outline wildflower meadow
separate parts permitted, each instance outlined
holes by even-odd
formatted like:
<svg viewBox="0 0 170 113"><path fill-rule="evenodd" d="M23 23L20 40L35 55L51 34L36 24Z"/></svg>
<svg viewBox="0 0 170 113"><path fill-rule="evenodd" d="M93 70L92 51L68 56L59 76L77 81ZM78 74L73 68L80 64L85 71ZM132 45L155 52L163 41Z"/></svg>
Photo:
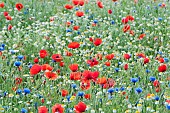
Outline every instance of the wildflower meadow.
<svg viewBox="0 0 170 113"><path fill-rule="evenodd" d="M170 113L170 22L170 0L0 0L0 113L91 113Z"/></svg>

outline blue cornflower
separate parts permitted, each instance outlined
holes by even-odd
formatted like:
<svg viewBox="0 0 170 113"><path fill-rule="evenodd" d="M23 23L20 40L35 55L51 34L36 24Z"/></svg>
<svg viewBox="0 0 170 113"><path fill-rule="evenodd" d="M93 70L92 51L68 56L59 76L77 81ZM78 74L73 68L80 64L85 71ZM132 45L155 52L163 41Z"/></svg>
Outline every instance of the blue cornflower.
<svg viewBox="0 0 170 113"><path fill-rule="evenodd" d="M0 45L3 47L5 47L5 44Z"/></svg>
<svg viewBox="0 0 170 113"><path fill-rule="evenodd" d="M112 19L111 24L115 24L115 21L113 20Z"/></svg>
<svg viewBox="0 0 170 113"><path fill-rule="evenodd" d="M96 24L97 22L98 24L98 20L97 20L92 21Z"/></svg>
<svg viewBox="0 0 170 113"><path fill-rule="evenodd" d="M158 101L159 100L159 96L155 96L155 100Z"/></svg>
<svg viewBox="0 0 170 113"><path fill-rule="evenodd" d="M20 60L24 58L24 56L22 55L18 55L18 59L20 59Z"/></svg>
<svg viewBox="0 0 170 113"><path fill-rule="evenodd" d="M146 73L150 73L150 70L148 69L146 69Z"/></svg>
<svg viewBox="0 0 170 113"><path fill-rule="evenodd" d="M160 21L164 20L160 17L158 17L158 20Z"/></svg>
<svg viewBox="0 0 170 113"><path fill-rule="evenodd" d="M66 32L72 32L72 30L71 29L67 29Z"/></svg>
<svg viewBox="0 0 170 113"><path fill-rule="evenodd" d="M77 95L78 96L82 96L80 97L84 96L84 92L80 91L79 91Z"/></svg>
<svg viewBox="0 0 170 113"><path fill-rule="evenodd" d="M157 79L155 77L151 76L149 78L151 82L153 82Z"/></svg>
<svg viewBox="0 0 170 113"><path fill-rule="evenodd" d="M71 20L69 21L72 23L75 21Z"/></svg>
<svg viewBox="0 0 170 113"><path fill-rule="evenodd" d="M21 113L27 113L28 112L27 109L23 108L21 109Z"/></svg>
<svg viewBox="0 0 170 113"><path fill-rule="evenodd" d="M125 90L125 87L121 87L120 90L123 91Z"/></svg>
<svg viewBox="0 0 170 113"><path fill-rule="evenodd" d="M8 95L7 94L6 90L4 93L4 96Z"/></svg>
<svg viewBox="0 0 170 113"><path fill-rule="evenodd" d="M31 92L29 88L24 88L24 93L26 94L30 94L30 92Z"/></svg>
<svg viewBox="0 0 170 113"><path fill-rule="evenodd" d="M76 89L75 88L78 86L75 84L71 84L72 88Z"/></svg>
<svg viewBox="0 0 170 113"><path fill-rule="evenodd" d="M158 5L159 7L162 6L162 3L159 3Z"/></svg>
<svg viewBox="0 0 170 113"><path fill-rule="evenodd" d="M17 94L21 94L22 92L22 90L21 89L17 89L16 92Z"/></svg>
<svg viewBox="0 0 170 113"><path fill-rule="evenodd" d="M66 97L69 102L71 97L71 96L69 95Z"/></svg>
<svg viewBox="0 0 170 113"><path fill-rule="evenodd" d="M134 90L138 93L141 93L142 92L142 88L137 88Z"/></svg>
<svg viewBox="0 0 170 113"><path fill-rule="evenodd" d="M170 61L169 60L168 58L164 58L164 60L166 63Z"/></svg>
<svg viewBox="0 0 170 113"><path fill-rule="evenodd" d="M15 54L15 51L14 50L10 50L11 55L12 54Z"/></svg>
<svg viewBox="0 0 170 113"><path fill-rule="evenodd" d="M0 47L0 51L4 51L4 47Z"/></svg>
<svg viewBox="0 0 170 113"><path fill-rule="evenodd" d="M119 68L115 68L115 71L118 72L119 72Z"/></svg>
<svg viewBox="0 0 170 113"><path fill-rule="evenodd" d="M76 7L75 9L76 11L80 9Z"/></svg>
<svg viewBox="0 0 170 113"><path fill-rule="evenodd" d="M114 91L114 89L113 88L109 88L108 91L108 93L113 93Z"/></svg>
<svg viewBox="0 0 170 113"><path fill-rule="evenodd" d="M131 78L131 82L135 83L138 82L139 79L137 78Z"/></svg>
<svg viewBox="0 0 170 113"><path fill-rule="evenodd" d="M82 33L79 31L76 33L79 35Z"/></svg>
<svg viewBox="0 0 170 113"><path fill-rule="evenodd" d="M20 61L16 61L14 64L14 66L15 66L19 67L21 64L21 62Z"/></svg>
<svg viewBox="0 0 170 113"><path fill-rule="evenodd" d="M170 109L170 104L166 105L166 107L169 111Z"/></svg>
<svg viewBox="0 0 170 113"><path fill-rule="evenodd" d="M121 65L122 63L123 62L118 62L118 65Z"/></svg>
<svg viewBox="0 0 170 113"><path fill-rule="evenodd" d="M115 91L118 92L119 90L119 88L115 88Z"/></svg>

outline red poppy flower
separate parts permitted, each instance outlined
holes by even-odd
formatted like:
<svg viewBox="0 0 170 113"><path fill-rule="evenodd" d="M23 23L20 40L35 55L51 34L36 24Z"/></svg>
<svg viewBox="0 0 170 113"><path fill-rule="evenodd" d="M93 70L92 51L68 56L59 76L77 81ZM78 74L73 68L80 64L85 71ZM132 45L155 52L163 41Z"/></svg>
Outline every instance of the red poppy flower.
<svg viewBox="0 0 170 113"><path fill-rule="evenodd" d="M138 2L138 0L134 0L134 3L137 4Z"/></svg>
<svg viewBox="0 0 170 113"><path fill-rule="evenodd" d="M87 64L88 64L92 67L96 65L98 65L99 62L95 59L97 58L93 58L92 60L87 60Z"/></svg>
<svg viewBox="0 0 170 113"><path fill-rule="evenodd" d="M94 27L98 25L96 23L92 23L93 28Z"/></svg>
<svg viewBox="0 0 170 113"><path fill-rule="evenodd" d="M93 79L92 72L88 70L84 70L83 74L82 72L83 78L83 79L88 80Z"/></svg>
<svg viewBox="0 0 170 113"><path fill-rule="evenodd" d="M5 20L12 20L12 18L13 17L9 16L4 17L7 19Z"/></svg>
<svg viewBox="0 0 170 113"><path fill-rule="evenodd" d="M31 67L30 72L31 76L38 74L41 70L41 66L39 64L35 64Z"/></svg>
<svg viewBox="0 0 170 113"><path fill-rule="evenodd" d="M112 14L112 10L110 10L112 9L108 10L108 14Z"/></svg>
<svg viewBox="0 0 170 113"><path fill-rule="evenodd" d="M62 57L60 54L53 54L52 57L53 60L57 62L61 62L63 58Z"/></svg>
<svg viewBox="0 0 170 113"><path fill-rule="evenodd" d="M107 79L104 77L100 78L98 78L97 81L98 84L105 85L103 84L107 83Z"/></svg>
<svg viewBox="0 0 170 113"><path fill-rule="evenodd" d="M18 85L22 83L22 78L18 77L15 79L15 84Z"/></svg>
<svg viewBox="0 0 170 113"><path fill-rule="evenodd" d="M138 57L145 58L146 57L145 54L141 53L138 53L137 55Z"/></svg>
<svg viewBox="0 0 170 113"><path fill-rule="evenodd" d="M52 113L56 113L56 112L60 113L64 113L64 108L60 105L62 104L55 104L52 108Z"/></svg>
<svg viewBox="0 0 170 113"><path fill-rule="evenodd" d="M56 72L59 74L61 74L59 73L61 72L59 68Z"/></svg>
<svg viewBox="0 0 170 113"><path fill-rule="evenodd" d="M48 113L48 108L45 106L39 106L38 109L38 113Z"/></svg>
<svg viewBox="0 0 170 113"><path fill-rule="evenodd" d="M102 2L100 1L98 1L97 4L99 8L103 8L104 7Z"/></svg>
<svg viewBox="0 0 170 113"><path fill-rule="evenodd" d="M72 0L72 3L75 5L79 5L79 1L81 0Z"/></svg>
<svg viewBox="0 0 170 113"><path fill-rule="evenodd" d="M48 55L46 50L40 50L39 54L40 58L44 58Z"/></svg>
<svg viewBox="0 0 170 113"><path fill-rule="evenodd" d="M85 94L84 97L89 100L90 100L91 96L90 94Z"/></svg>
<svg viewBox="0 0 170 113"><path fill-rule="evenodd" d="M118 0L113 0L111 1L116 2Z"/></svg>
<svg viewBox="0 0 170 113"><path fill-rule="evenodd" d="M62 97L64 97L68 95L68 91L63 89L61 92Z"/></svg>
<svg viewBox="0 0 170 113"><path fill-rule="evenodd" d="M85 112L86 108L86 104L82 102L79 102L78 104L74 106L75 110L76 113L80 113Z"/></svg>
<svg viewBox="0 0 170 113"><path fill-rule="evenodd" d="M3 13L5 17L8 16L8 12L4 11L6 12Z"/></svg>
<svg viewBox="0 0 170 113"><path fill-rule="evenodd" d="M167 66L164 64L160 66L159 65L158 70L160 72L165 72L167 70Z"/></svg>
<svg viewBox="0 0 170 113"><path fill-rule="evenodd" d="M167 4L163 3L161 4L161 8L163 8L167 6L165 5Z"/></svg>
<svg viewBox="0 0 170 113"><path fill-rule="evenodd" d="M18 88L15 86L16 87L12 87L12 90L15 92Z"/></svg>
<svg viewBox="0 0 170 113"><path fill-rule="evenodd" d="M71 52L67 51L66 52L66 56L72 56L73 54Z"/></svg>
<svg viewBox="0 0 170 113"><path fill-rule="evenodd" d="M38 63L39 61L39 59L38 58L34 58L34 63Z"/></svg>
<svg viewBox="0 0 170 113"><path fill-rule="evenodd" d="M45 36L43 37L47 40L50 40L50 37L49 36Z"/></svg>
<svg viewBox="0 0 170 113"><path fill-rule="evenodd" d="M1 4L0 2L0 8L4 8L5 5L3 1Z"/></svg>
<svg viewBox="0 0 170 113"><path fill-rule="evenodd" d="M69 10L73 8L73 6L69 4L67 4L63 7L65 7L65 9L69 9Z"/></svg>
<svg viewBox="0 0 170 113"><path fill-rule="evenodd" d="M41 100L41 103L44 103L45 101L43 97Z"/></svg>
<svg viewBox="0 0 170 113"><path fill-rule="evenodd" d="M62 67L64 67L64 62L62 60L59 65Z"/></svg>
<svg viewBox="0 0 170 113"><path fill-rule="evenodd" d="M80 80L81 78L81 72L71 72L70 75L70 80Z"/></svg>
<svg viewBox="0 0 170 113"><path fill-rule="evenodd" d="M81 27L77 26L74 26L73 29L75 30L77 30Z"/></svg>
<svg viewBox="0 0 170 113"><path fill-rule="evenodd" d="M170 104L170 99L165 101L168 102L166 103Z"/></svg>
<svg viewBox="0 0 170 113"><path fill-rule="evenodd" d="M130 15L129 15L125 17L127 18L127 19L131 21L134 21L134 17Z"/></svg>
<svg viewBox="0 0 170 113"><path fill-rule="evenodd" d="M124 66L124 70L128 70L128 64L125 64Z"/></svg>
<svg viewBox="0 0 170 113"><path fill-rule="evenodd" d="M124 59L126 59L126 60L130 59L131 56L128 54L124 54Z"/></svg>
<svg viewBox="0 0 170 113"><path fill-rule="evenodd" d="M66 22L66 25L69 27L71 24L71 22Z"/></svg>
<svg viewBox="0 0 170 113"><path fill-rule="evenodd" d="M44 64L41 66L41 70L44 71L46 70L51 71L53 70L53 66L52 68L49 64Z"/></svg>
<svg viewBox="0 0 170 113"><path fill-rule="evenodd" d="M157 80L156 79L153 83L154 86L156 87L160 86L160 82Z"/></svg>
<svg viewBox="0 0 170 113"><path fill-rule="evenodd" d="M57 79L58 75L56 73L49 71L45 72L46 79L47 77L49 80L53 80Z"/></svg>
<svg viewBox="0 0 170 113"><path fill-rule="evenodd" d="M114 58L114 54L109 54L104 57L108 60L112 60Z"/></svg>
<svg viewBox="0 0 170 113"><path fill-rule="evenodd" d="M102 60L102 54L97 54L97 58L99 58L99 60Z"/></svg>
<svg viewBox="0 0 170 113"><path fill-rule="evenodd" d="M68 48L70 48L75 49L80 47L80 44L77 42L72 42L68 44Z"/></svg>
<svg viewBox="0 0 170 113"><path fill-rule="evenodd" d="M77 11L76 14L76 16L80 17L84 16L84 12L81 11Z"/></svg>
<svg viewBox="0 0 170 113"><path fill-rule="evenodd" d="M69 69L73 72L77 71L78 69L78 64L71 64L70 66L69 64Z"/></svg>
<svg viewBox="0 0 170 113"><path fill-rule="evenodd" d="M109 89L107 88L115 87L113 86L117 83L111 78L108 78L107 81L103 86L104 89Z"/></svg>
<svg viewBox="0 0 170 113"><path fill-rule="evenodd" d="M133 36L135 35L135 32L132 30L131 29L129 33Z"/></svg>
<svg viewBox="0 0 170 113"><path fill-rule="evenodd" d="M84 0L80 0L79 3L80 6L83 6L85 2Z"/></svg>
<svg viewBox="0 0 170 113"><path fill-rule="evenodd" d="M98 77L100 73L97 71L92 72L88 70L86 70L81 74L83 75L83 79L86 80L91 80L96 81L96 80Z"/></svg>
<svg viewBox="0 0 170 113"><path fill-rule="evenodd" d="M52 22L56 19L54 17L50 17L50 22ZM48 39L49 39L49 38L48 37Z"/></svg>
<svg viewBox="0 0 170 113"><path fill-rule="evenodd" d="M157 93L161 91L161 88L160 87L156 87L155 90Z"/></svg>
<svg viewBox="0 0 170 113"><path fill-rule="evenodd" d="M100 73L97 71L93 71L95 72L92 72L93 81L97 81L96 80L98 77Z"/></svg>
<svg viewBox="0 0 170 113"><path fill-rule="evenodd" d="M99 46L102 42L102 39L101 38L98 38L94 39L93 43L95 46Z"/></svg>
<svg viewBox="0 0 170 113"><path fill-rule="evenodd" d="M111 64L108 60L106 63L105 61L105 65L109 67Z"/></svg>
<svg viewBox="0 0 170 113"><path fill-rule="evenodd" d="M90 82L89 80L82 80L80 84L80 86L82 90L86 90L90 89L90 85L91 87Z"/></svg>
<svg viewBox="0 0 170 113"><path fill-rule="evenodd" d="M83 6L85 2L85 0L72 0L72 1L74 5L78 5Z"/></svg>
<svg viewBox="0 0 170 113"><path fill-rule="evenodd" d="M8 26L8 31L12 29L13 26L10 24Z"/></svg>
<svg viewBox="0 0 170 113"><path fill-rule="evenodd" d="M150 63L149 62L149 58L144 58L144 64Z"/></svg>
<svg viewBox="0 0 170 113"><path fill-rule="evenodd" d="M17 2L16 7L19 12L23 7L24 6L20 3L18 3Z"/></svg>
<svg viewBox="0 0 170 113"><path fill-rule="evenodd" d="M140 40L144 38L146 35L145 34L141 34L139 37Z"/></svg>
<svg viewBox="0 0 170 113"><path fill-rule="evenodd" d="M164 63L164 58L159 58L159 62L162 63Z"/></svg>
<svg viewBox="0 0 170 113"><path fill-rule="evenodd" d="M93 42L93 38L91 36L89 39L90 42Z"/></svg>
<svg viewBox="0 0 170 113"><path fill-rule="evenodd" d="M124 17L122 20L123 25L124 24L128 23L129 19Z"/></svg>
<svg viewBox="0 0 170 113"><path fill-rule="evenodd" d="M130 30L130 25L126 24L127 25L124 25L123 29L122 29L124 33Z"/></svg>

